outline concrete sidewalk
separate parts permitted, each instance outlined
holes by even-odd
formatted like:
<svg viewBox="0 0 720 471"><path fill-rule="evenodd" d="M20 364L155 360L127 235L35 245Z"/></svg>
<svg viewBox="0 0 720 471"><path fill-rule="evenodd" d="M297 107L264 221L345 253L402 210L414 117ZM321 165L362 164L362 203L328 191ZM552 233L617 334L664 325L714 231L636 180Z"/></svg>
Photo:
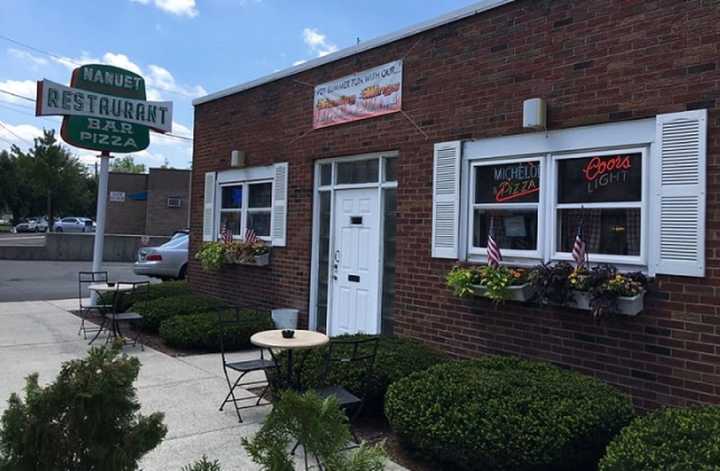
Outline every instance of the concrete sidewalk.
<svg viewBox="0 0 720 471"><path fill-rule="evenodd" d="M148 348L144 351L128 346L125 351L140 358L142 365L136 385L143 413L164 412L168 433L164 441L143 459L141 467L147 471L164 470L180 471L181 467L205 455L220 460L224 470L255 470L259 467L251 462L240 442L241 438L250 436L258 430L261 422L270 410L269 406L243 410L244 423L239 424L232 406L219 413L218 407L227 392L219 355L211 354L181 357L173 357ZM62 362L83 356L89 348L86 341L77 335L79 319L66 311L77 308L77 300L35 301L0 303L0 372L0 414L6 407L6 400L12 392L22 392L25 377L34 371L39 373L41 383L52 382L59 371ZM257 357L256 351L238 353L238 359ZM403 468L388 462L387 470L399 470ZM242 395L252 397L251 393L243 390ZM297 469L302 469L299 460Z"/></svg>

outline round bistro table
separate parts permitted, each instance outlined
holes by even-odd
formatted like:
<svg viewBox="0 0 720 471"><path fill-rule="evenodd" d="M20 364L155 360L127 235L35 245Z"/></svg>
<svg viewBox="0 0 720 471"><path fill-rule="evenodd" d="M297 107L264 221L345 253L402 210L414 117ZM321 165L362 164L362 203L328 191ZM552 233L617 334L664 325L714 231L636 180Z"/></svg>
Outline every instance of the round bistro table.
<svg viewBox="0 0 720 471"><path fill-rule="evenodd" d="M88 285L88 290L101 294L114 292L118 295L123 294L132 290L135 285L128 283L96 283ZM111 328L110 332L112 337L123 337L118 324L115 320L113 315L113 319L111 322ZM89 344L91 344L98 338L104 327L105 323L105 318L103 314L103 323L94 337L90 340Z"/></svg>
<svg viewBox="0 0 720 471"><path fill-rule="evenodd" d="M282 335L282 330L269 330L255 333L250 340L253 345L263 348L269 348L274 359L276 357L272 350L287 350L287 374L288 384L294 389L299 389L299 380L297 386L293 381L294 368L293 361L293 352L296 350L306 350L323 346L329 342L329 337L319 332L304 330L294 330L294 337L285 339Z"/></svg>

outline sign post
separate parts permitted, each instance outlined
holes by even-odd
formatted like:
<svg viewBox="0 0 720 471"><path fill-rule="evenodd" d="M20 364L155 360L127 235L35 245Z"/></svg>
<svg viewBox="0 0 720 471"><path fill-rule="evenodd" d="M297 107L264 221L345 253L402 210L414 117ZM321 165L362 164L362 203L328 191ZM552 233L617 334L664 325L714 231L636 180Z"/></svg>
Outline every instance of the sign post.
<svg viewBox="0 0 720 471"><path fill-rule="evenodd" d="M97 64L87 64L73 70L70 87L47 80L37 81L36 116L63 115L61 135L67 144L86 149L100 151L100 171L98 177L97 208L92 270L96 272L102 270L108 187L110 153L129 153L141 151L149 147L149 130L163 133L172 131L172 102L147 101L144 79L139 75L127 70L112 66ZM93 291L93 304L97 300Z"/></svg>

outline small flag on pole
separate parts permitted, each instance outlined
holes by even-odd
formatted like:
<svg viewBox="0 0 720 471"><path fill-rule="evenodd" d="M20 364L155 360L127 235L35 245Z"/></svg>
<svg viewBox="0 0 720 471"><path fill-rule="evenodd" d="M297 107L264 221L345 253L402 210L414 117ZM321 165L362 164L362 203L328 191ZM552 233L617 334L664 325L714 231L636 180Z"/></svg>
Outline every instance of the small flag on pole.
<svg viewBox="0 0 720 471"><path fill-rule="evenodd" d="M572 255L575 262L578 268L582 268L586 265L587 257L586 244L583 238L583 221L581 218L577 231L576 236L572 250Z"/></svg>
<svg viewBox="0 0 720 471"><path fill-rule="evenodd" d="M494 227L494 218L491 219L490 229L488 234L487 247L488 265L489 265L495 268L499 267L502 258L499 246L495 240Z"/></svg>
<svg viewBox="0 0 720 471"><path fill-rule="evenodd" d="M231 230L226 226L224 226L221 232L221 237L223 242L227 244L231 243L233 240L233 235Z"/></svg>
<svg viewBox="0 0 720 471"><path fill-rule="evenodd" d="M255 244L258 240L258 239L253 229L248 228L246 231L245 238L246 243L253 244Z"/></svg>

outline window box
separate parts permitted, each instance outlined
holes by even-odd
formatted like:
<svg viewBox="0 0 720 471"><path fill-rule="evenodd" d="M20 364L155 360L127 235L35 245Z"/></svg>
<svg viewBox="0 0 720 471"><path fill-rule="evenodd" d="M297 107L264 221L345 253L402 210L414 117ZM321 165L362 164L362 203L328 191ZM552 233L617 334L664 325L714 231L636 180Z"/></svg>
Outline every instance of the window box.
<svg viewBox="0 0 720 471"><path fill-rule="evenodd" d="M229 255L231 254L226 255L225 262L228 264L244 265L259 266L266 266L270 264L270 252L261 255L257 255L250 257L244 257Z"/></svg>
<svg viewBox="0 0 720 471"><path fill-rule="evenodd" d="M525 283L520 285L514 285L507 287L507 300L521 302L526 302L531 300L535 294L535 288L529 283ZM477 296L486 297L486 288L481 285L472 285L474 294Z"/></svg>
<svg viewBox="0 0 720 471"><path fill-rule="evenodd" d="M618 297L616 303L616 309L613 313L631 316L635 316L644 310L644 299L646 292L644 289L643 291L632 297ZM592 310L590 302L590 293L583 291L573 290L573 300L569 306L581 310Z"/></svg>

